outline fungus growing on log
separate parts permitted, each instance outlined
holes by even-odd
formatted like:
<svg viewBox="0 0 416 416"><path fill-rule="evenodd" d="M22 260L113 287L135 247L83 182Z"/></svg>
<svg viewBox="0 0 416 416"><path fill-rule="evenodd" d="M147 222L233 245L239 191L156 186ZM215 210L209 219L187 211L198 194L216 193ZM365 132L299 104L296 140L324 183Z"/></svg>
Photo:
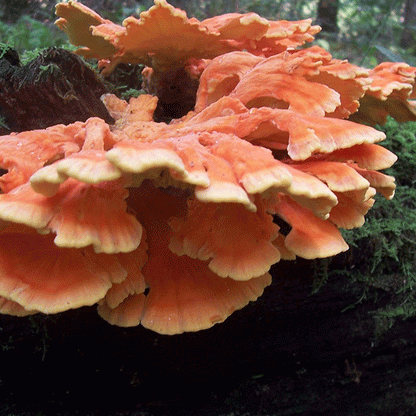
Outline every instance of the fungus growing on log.
<svg viewBox="0 0 416 416"><path fill-rule="evenodd" d="M106 74L121 62L142 63L150 67L145 83L168 82L170 71L187 70L197 85L193 110L178 118L161 122L153 120L159 97L144 94L127 102L109 93L101 98L115 121L111 126L95 116L84 122L3 136L0 142L0 166L9 172L1 177L0 214L0 312L21 316L38 312L53 313L97 303L99 314L110 323L122 326L142 325L165 335L208 328L259 297L271 282L270 267L281 259L329 257L349 249L338 228L361 227L378 191L388 199L394 196L394 179L378 171L394 164L396 156L378 144L385 134L369 126L352 121L353 115L363 118L372 109L359 107L369 96L383 103L395 99L411 113L415 68L399 66L370 71L333 58L321 48L294 49L312 38L319 29L308 22L270 22L252 13L226 15L200 22L160 0L138 19L129 18L120 26L109 22L76 1L57 4L58 26L67 32L81 54L101 60ZM384 105L381 111L389 111L391 105Z"/></svg>

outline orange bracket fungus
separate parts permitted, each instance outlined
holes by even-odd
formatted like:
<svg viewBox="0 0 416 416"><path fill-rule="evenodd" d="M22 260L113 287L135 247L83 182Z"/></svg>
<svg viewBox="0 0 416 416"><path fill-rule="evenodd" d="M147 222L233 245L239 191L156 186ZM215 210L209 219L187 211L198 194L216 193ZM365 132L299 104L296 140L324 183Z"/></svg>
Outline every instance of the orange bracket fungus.
<svg viewBox="0 0 416 416"><path fill-rule="evenodd" d="M224 15L200 21L160 0L137 19L131 16L118 26L74 0L57 4L57 26L66 32L82 56L97 59L105 76L121 62L145 64L144 83L149 92L126 102L109 93L101 98L115 121L112 125L97 117L75 123L2 136L0 143L0 167L7 172L0 179L0 312L20 316L36 313L54 313L97 303L99 315L112 324L123 326L140 325L166 335L208 328L259 297L271 282L270 267L281 259L329 257L349 249L338 229L361 227L378 191L389 200L395 193L394 179L378 171L393 165L397 157L379 144L385 135L371 126L391 115L402 121L415 118L415 69L403 64L382 64L371 71L333 58L328 52L316 46L300 48L320 30L308 20L295 22L269 21L253 13ZM191 111L179 107L178 117L156 121L154 116L161 94L168 94L179 73L187 74L184 81L196 86Z"/></svg>

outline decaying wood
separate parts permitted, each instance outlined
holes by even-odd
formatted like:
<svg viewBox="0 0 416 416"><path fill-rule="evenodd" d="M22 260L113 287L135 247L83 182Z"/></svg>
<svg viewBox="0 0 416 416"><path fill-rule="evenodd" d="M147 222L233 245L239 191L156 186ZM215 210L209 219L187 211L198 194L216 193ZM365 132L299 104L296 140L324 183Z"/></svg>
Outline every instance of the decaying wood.
<svg viewBox="0 0 416 416"><path fill-rule="evenodd" d="M258 301L235 313L225 322L205 331L174 336L162 336L140 327L128 329L110 326L98 317L94 306L47 317L35 315L30 322L28 318L0 317L0 343L3 347L2 355L0 403L13 403L13 413L42 411L46 414L72 415L81 410L86 415L112 414L126 416L148 416L185 414L225 416L234 415L359 415L413 415L416 408L416 319L394 321L377 317L377 310L393 300L394 294L376 288L363 300L364 286L346 277L334 275L317 293L313 293L313 263L306 261L279 263L273 268L274 282Z"/></svg>
<svg viewBox="0 0 416 416"><path fill-rule="evenodd" d="M32 61L22 67L16 52L10 49L4 51L0 63L0 114L2 121L0 128L0 134L8 134L13 131L17 132L35 129L42 129L55 124L67 124L77 121L84 121L88 118L94 116L100 117L109 122L111 118L99 97L108 91L94 71L87 66L80 58L66 50L53 48L42 53Z"/></svg>

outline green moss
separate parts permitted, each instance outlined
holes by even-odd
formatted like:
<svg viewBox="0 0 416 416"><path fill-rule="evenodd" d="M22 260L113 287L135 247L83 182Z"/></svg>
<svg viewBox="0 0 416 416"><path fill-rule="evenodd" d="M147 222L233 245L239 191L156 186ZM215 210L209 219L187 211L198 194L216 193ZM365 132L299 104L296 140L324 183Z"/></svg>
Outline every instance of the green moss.
<svg viewBox="0 0 416 416"><path fill-rule="evenodd" d="M370 211L363 227L351 230L342 230L344 237L351 248L352 262L342 270L335 272L345 274L353 279L364 283L369 287L381 289L395 294L389 304L378 311L379 317L391 318L400 317L406 318L416 315L416 140L416 122L412 122L401 124L390 118L385 125L379 128L386 133L387 138L383 145L396 154L399 158L395 165L384 173L395 176L397 185L396 194L392 200L388 201L381 197L377 198L374 206ZM350 267L353 261L354 267Z"/></svg>

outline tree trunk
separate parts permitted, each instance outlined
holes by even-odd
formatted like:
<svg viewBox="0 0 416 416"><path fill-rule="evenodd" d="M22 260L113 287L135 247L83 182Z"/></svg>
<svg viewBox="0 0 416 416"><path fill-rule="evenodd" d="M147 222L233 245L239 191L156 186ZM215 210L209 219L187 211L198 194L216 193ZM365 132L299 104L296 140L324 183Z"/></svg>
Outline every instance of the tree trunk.
<svg viewBox="0 0 416 416"><path fill-rule="evenodd" d="M400 46L404 48L408 48L415 44L415 35L416 29L415 31L416 19L416 0L406 0L405 4L404 15L404 29L401 36L400 42Z"/></svg>
<svg viewBox="0 0 416 416"><path fill-rule="evenodd" d="M323 31L331 33L338 33L339 29L337 23L337 17L339 5L339 0L320 0L318 4L317 17L317 23L321 26Z"/></svg>

